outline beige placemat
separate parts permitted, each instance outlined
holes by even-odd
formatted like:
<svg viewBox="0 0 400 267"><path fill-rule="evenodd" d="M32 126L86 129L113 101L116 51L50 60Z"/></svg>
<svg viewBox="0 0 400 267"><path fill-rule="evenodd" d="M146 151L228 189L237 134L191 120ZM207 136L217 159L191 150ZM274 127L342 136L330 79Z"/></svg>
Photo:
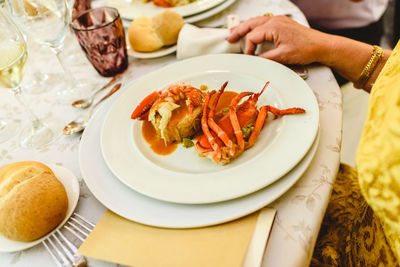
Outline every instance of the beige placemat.
<svg viewBox="0 0 400 267"><path fill-rule="evenodd" d="M209 227L190 229L169 229L152 227L133 222L123 218L108 210L97 224L95 228L79 249L79 253L86 256L130 266L143 267L172 266L176 267L183 266L233 267L238 266L249 266L255 262L261 262L263 253L276 211L272 209L265 208L261 212L257 212L245 217L231 222ZM251 252L246 258L249 246ZM253 232L258 234L253 237Z"/></svg>

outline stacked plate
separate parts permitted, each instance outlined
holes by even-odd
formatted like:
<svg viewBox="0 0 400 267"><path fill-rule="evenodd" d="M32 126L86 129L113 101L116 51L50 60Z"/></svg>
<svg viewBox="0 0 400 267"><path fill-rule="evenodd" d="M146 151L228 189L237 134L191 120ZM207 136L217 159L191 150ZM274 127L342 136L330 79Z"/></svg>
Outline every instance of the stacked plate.
<svg viewBox="0 0 400 267"><path fill-rule="evenodd" d="M233 4L237 0L197 0L189 4L183 6L168 8L168 10L172 10L183 16L185 23L193 23L207 18L219 13ZM155 5L151 2L145 3L139 0L107 0L108 5L117 8L123 19L124 27L128 28L131 21L140 16L154 16L167 9ZM128 50L128 54L133 57L143 59L156 58L168 55L175 52L177 49L177 45L167 46L156 51L150 52L139 52L132 49L127 40Z"/></svg>
<svg viewBox="0 0 400 267"><path fill-rule="evenodd" d="M191 23L199 21L205 19L218 13L225 9L235 2L237 0L198 0L183 6L179 6L167 9L176 12L182 16L187 23ZM118 9L120 13L122 18L128 20L132 20L138 17L143 16L154 16L161 12L165 10L165 8L158 6L154 5L151 1L147 3L143 3L143 1L139 0L107 0L107 4Z"/></svg>
<svg viewBox="0 0 400 267"><path fill-rule="evenodd" d="M153 72L142 78L125 91L111 106L103 106L94 116L83 134L80 149L80 164L83 177L89 188L98 200L111 210L128 219L152 226L175 228L188 228L217 224L238 218L264 207L285 193L301 176L310 164L318 144L319 110L315 97L308 85L290 69L278 63L257 57L235 54L221 54L193 58L175 63ZM287 116L268 122L261 133L254 147L244 152L241 156L225 166L218 165L205 158L198 157L196 149L179 147L172 155L160 156L154 153L143 139L140 121L130 119L131 112L142 99L151 92L165 88L170 84L183 81L198 87L205 84L212 89L217 89L226 81L230 81L226 90L241 92L246 91L258 92L262 88L266 81L270 81L270 86L259 98L259 106L268 104L279 108L300 107L305 109L306 113L301 115Z"/></svg>

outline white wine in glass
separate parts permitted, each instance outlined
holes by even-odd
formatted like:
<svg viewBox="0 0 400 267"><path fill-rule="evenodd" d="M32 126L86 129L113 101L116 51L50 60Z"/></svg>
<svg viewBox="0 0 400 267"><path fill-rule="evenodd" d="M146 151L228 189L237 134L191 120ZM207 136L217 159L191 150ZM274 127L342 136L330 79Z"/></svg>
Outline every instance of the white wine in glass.
<svg viewBox="0 0 400 267"><path fill-rule="evenodd" d="M70 103L74 100L88 94L91 88L83 87L77 83L68 69L61 54L66 36L69 30L70 16L70 11L67 0L6 0L5 3L13 18L21 28L26 35L32 38L41 44L47 45L56 56L63 70L64 79L56 82L54 86L62 89L58 91L58 101L65 103Z"/></svg>
<svg viewBox="0 0 400 267"><path fill-rule="evenodd" d="M39 149L44 147L54 139L55 135L53 131L49 128L40 120L37 117L26 104L21 94L22 90L20 85L23 77L23 71L27 57L27 50L26 43L21 33L5 11L0 6L0 87L7 88L14 93L16 98L24 108L31 121L31 126L21 131L20 135L20 144L24 147L34 149ZM7 130L7 126L3 129Z"/></svg>

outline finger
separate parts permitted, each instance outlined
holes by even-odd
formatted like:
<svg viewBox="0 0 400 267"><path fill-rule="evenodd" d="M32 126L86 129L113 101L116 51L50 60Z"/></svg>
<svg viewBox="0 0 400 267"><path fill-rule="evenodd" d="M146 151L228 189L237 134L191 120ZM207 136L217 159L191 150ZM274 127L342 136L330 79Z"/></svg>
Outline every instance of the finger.
<svg viewBox="0 0 400 267"><path fill-rule="evenodd" d="M269 18L270 17L266 17L262 16L264 17L258 17L251 19L248 20L231 29L230 34L227 38L226 40L231 43L236 42L239 40L249 32L253 30L255 28L265 23Z"/></svg>
<svg viewBox="0 0 400 267"><path fill-rule="evenodd" d="M257 45L267 41L272 41L272 37L271 34L265 26L265 24L263 25L258 27L254 29L246 35L245 49L244 52L246 54L254 54L255 51L257 47Z"/></svg>
<svg viewBox="0 0 400 267"><path fill-rule="evenodd" d="M283 55L283 51L279 48L280 47L276 48L266 51L259 55L261 57L272 60L278 62L282 64L284 64L288 63L284 56L281 55Z"/></svg>

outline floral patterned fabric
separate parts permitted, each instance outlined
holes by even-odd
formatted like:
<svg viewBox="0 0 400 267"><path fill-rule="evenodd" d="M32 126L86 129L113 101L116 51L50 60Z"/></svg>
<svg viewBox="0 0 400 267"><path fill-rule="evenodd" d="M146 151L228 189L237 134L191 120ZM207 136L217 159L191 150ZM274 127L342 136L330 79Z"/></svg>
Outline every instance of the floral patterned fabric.
<svg viewBox="0 0 400 267"><path fill-rule="evenodd" d="M314 267L329 266L347 266L351 267L382 266L389 266L394 267L399 266L393 253L386 239L385 235L381 222L367 203L361 193L359 183L358 185L357 171L353 168L344 164L341 164L324 220L322 225L314 252L313 258L310 266Z"/></svg>
<svg viewBox="0 0 400 267"><path fill-rule="evenodd" d="M340 171L333 189L332 195L319 236L311 266L399 266L400 258L400 126L400 67L400 42L395 48L373 87L370 97L367 117L357 154L357 171L345 165L341 165Z"/></svg>

